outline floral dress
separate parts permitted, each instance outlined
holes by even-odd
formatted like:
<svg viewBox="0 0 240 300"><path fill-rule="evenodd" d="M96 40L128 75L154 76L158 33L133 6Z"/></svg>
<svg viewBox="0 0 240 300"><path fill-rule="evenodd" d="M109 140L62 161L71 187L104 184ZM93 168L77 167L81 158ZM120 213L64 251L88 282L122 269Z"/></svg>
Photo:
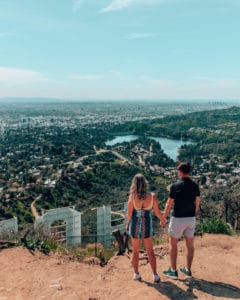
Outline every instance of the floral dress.
<svg viewBox="0 0 240 300"><path fill-rule="evenodd" d="M153 214L152 210L153 206L153 195L152 193L151 201L150 205L148 207L140 208L136 208L135 200L133 197L133 212L132 217L130 222L129 231L131 237L134 238L147 238L153 236L152 213Z"/></svg>

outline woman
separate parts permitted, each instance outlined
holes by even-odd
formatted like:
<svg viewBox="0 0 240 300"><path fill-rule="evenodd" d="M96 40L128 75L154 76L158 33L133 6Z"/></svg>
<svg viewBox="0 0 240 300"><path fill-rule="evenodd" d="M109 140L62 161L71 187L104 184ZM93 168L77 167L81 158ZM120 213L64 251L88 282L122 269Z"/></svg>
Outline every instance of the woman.
<svg viewBox="0 0 240 300"><path fill-rule="evenodd" d="M126 225L126 230L129 231L132 240L133 254L132 258L132 262L134 273L133 280L141 280L141 276L138 270L139 258L139 254L141 239L143 239L145 248L147 252L148 258L152 269L154 282L159 282L160 280L158 273L157 275L156 258L153 249L152 237L153 233L152 220L152 211L154 211L155 215L159 218L161 227L166 224L166 220L163 215L159 209L158 205L158 201L156 195L147 191L147 180L143 175L139 173L134 176L131 183L128 204L128 211Z"/></svg>

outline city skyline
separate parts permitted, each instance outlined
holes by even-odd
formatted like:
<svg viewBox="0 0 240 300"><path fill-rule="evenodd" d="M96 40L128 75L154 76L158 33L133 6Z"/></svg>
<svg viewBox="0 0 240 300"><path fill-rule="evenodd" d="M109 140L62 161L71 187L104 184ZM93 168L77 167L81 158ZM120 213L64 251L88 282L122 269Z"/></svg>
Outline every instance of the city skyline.
<svg viewBox="0 0 240 300"><path fill-rule="evenodd" d="M98 99L111 100L174 100L181 99L185 100L204 99L231 101L240 102L240 63L238 57L240 43L238 37L240 22L238 15L240 4L238 0L195 0L78 0L50 1L11 0L5 1L0 0L0 98L17 97L92 100Z"/></svg>

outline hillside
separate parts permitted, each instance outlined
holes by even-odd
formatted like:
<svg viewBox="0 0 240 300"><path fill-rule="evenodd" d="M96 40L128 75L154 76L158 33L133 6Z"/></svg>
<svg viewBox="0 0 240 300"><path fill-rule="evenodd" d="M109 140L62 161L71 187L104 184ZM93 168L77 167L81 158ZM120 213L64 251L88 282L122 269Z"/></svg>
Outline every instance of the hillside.
<svg viewBox="0 0 240 300"><path fill-rule="evenodd" d="M17 217L19 226L23 227L27 224L35 222L30 208L33 201L39 214L47 210L67 206L73 206L84 214L89 209L104 205L115 205L117 198L118 204L127 201L131 180L137 172L143 173L149 181L149 188L157 194L162 209L167 198L166 186L176 180L176 162L172 160L166 150L155 139L162 137L166 139L176 139L181 142L185 140L192 142L169 148L178 150L178 160L191 162L193 166L192 178L201 185L202 199L206 199L206 204L202 201L200 220L216 217L230 223L235 230L240 230L239 202L240 174L239 154L240 148L239 131L240 107L230 107L226 109L202 110L208 106L193 106L189 114L189 107L180 106L177 114L176 105L173 111L169 106L155 105L155 110L159 112L153 116L151 105L142 105L136 111L134 105L130 111L128 105L112 104L109 111L109 106L62 103L58 105L53 104L37 106L26 104L13 110L11 105L0 108L0 114L2 121L0 136L0 221ZM122 137L127 135L138 137L133 140L110 145L106 143L117 137Z"/></svg>
<svg viewBox="0 0 240 300"><path fill-rule="evenodd" d="M106 266L102 268L98 265L76 262L67 257L54 254L46 256L38 252L33 255L23 248L8 249L0 252L0 263L1 267L0 278L0 300L17 299L17 300L44 299L97 300L119 300L127 299L150 300L169 299L178 300L199 299L203 300L214 299L240 299L240 266L239 253L240 237L233 237L222 235L206 235L196 238L196 253L193 267L194 279L189 280L185 279L180 275L179 280L174 280L161 276L162 271L168 267L168 246L164 245L154 250L163 254L163 258L157 257L158 268L161 279L161 284L153 284L149 265L142 260L140 270L143 278L143 282L136 282L132 280L132 269L128 255L113 257ZM182 240L179 244L179 266L184 265L184 243Z"/></svg>

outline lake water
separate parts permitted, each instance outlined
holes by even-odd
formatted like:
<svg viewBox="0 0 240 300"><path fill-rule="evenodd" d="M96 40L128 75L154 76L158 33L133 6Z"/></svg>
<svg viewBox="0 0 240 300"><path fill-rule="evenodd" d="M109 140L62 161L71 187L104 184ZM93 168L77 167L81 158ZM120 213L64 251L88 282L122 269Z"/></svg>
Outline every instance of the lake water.
<svg viewBox="0 0 240 300"><path fill-rule="evenodd" d="M191 142L187 141L186 141L171 139L163 137L149 137L160 143L161 147L166 154L175 161L178 155L178 149L184 144L191 144ZM126 135L124 136L118 136L115 138L106 142L105 144L108 146L112 146L119 143L128 142L135 140L139 137L135 135Z"/></svg>

